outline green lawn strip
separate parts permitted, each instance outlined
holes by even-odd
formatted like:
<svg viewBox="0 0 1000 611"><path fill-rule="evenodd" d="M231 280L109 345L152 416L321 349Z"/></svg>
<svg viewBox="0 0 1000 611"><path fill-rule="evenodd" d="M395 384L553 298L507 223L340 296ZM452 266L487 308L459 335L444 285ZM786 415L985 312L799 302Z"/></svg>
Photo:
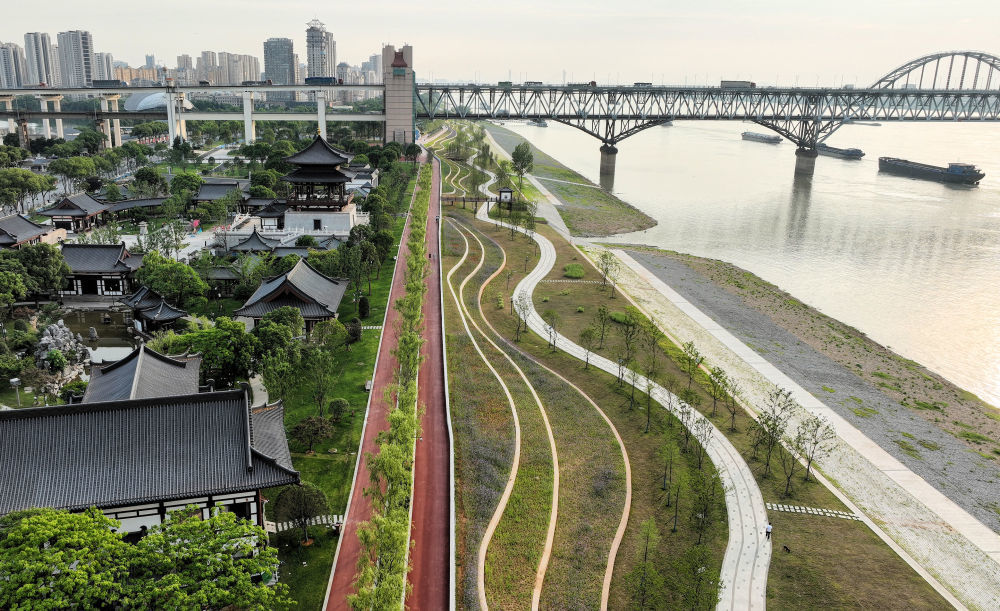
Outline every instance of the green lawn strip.
<svg viewBox="0 0 1000 611"><path fill-rule="evenodd" d="M308 546L301 546L301 530L295 529L270 535L270 544L277 547L281 564L279 573L280 581L288 585L290 597L298 603L295 608L300 611L317 611L323 607L325 589L337 544L337 537L328 528L310 527L310 535L314 542Z"/></svg>
<svg viewBox="0 0 1000 611"><path fill-rule="evenodd" d="M450 411L454 433L456 528L456 598L465 608L474 608L478 605L477 576L477 555L484 532L507 482L514 450L513 420L508 402L495 378L474 348L460 320L457 306L445 286L444 308L448 362ZM463 246L457 232L447 222L444 226L443 263L446 273L460 258ZM466 264L452 277L459 282L474 265L467 259Z"/></svg>
<svg viewBox="0 0 1000 611"><path fill-rule="evenodd" d="M664 410L658 409L651 414L651 433L645 433L645 394L637 392L639 407L629 411L626 389L618 386L614 377L595 369L584 370L580 361L560 351L553 352L547 348L545 339L526 332L517 347L548 365L576 384L600 405L614 423L626 446L633 472L633 494L628 525L616 559L610 602L611 609L629 607L629 592L625 585L626 575L638 564L640 552L638 534L641 523L650 518L654 519L663 537L654 561L662 575L670 573L672 559L691 547L697 539L692 524L689 483L697 470L694 452L682 454L675 467L683 481L677 533L670 532L673 521L673 508L666 507L666 494L662 489L663 464L660 458L660 450L667 442L680 449L681 424ZM718 575L727 540L724 500L720 489L715 512L716 519L704 542L711 551L711 570ZM513 320L508 311L502 313L493 309L485 309L494 326L506 337L513 337ZM572 594L564 590L581 587L569 577L563 586L550 590L548 576L543 601L555 596L562 603ZM599 518L616 528L621 509L619 501L617 513L605 511ZM506 250L509 246L509 232L500 237L489 229L486 234L498 240ZM706 460L704 469L711 474L712 468ZM583 408L578 405L576 410L578 418ZM619 451L616 444L612 452L618 456Z"/></svg>
<svg viewBox="0 0 1000 611"><path fill-rule="evenodd" d="M559 455L560 481L558 518L551 559L546 575L541 604L547 608L591 608L599 606L608 553L622 512L625 493L624 467L618 445L606 422L576 391L519 353L497 342L511 354L528 377L546 407ZM502 256L498 248L487 241L487 263L484 267L490 275L501 262ZM467 287L466 295L470 310L477 312L475 298L480 282ZM489 300L483 307L497 310L493 300Z"/></svg>
<svg viewBox="0 0 1000 611"><path fill-rule="evenodd" d="M741 411L737 414L735 432L729 432L729 413L720 405L717 416L711 417L712 401L708 391L707 377L701 372L696 378L694 387L702 398L700 411L709 416L746 459L755 475L765 501L842 510L847 509L832 492L813 480L804 483L801 470L794 478L791 497L784 496L785 482L778 457L772 458L772 475L762 478L763 464L752 458L747 430L751 419ZM600 285L570 285L568 294L559 295L567 289L564 283L542 284L536 290L534 301L538 310L552 309L560 313L559 332L572 339L578 337L580 330L594 322L594 313L602 303L612 310L623 310L628 303L621 295L611 300L607 291L593 290ZM887 545L881 545L872 554L860 560L855 573L858 579L868 579L880 584L878 575L884 570L914 573ZM601 276L590 262L548 227L540 226L537 230L552 241L557 251L557 261L549 278L561 277L562 267L574 261L583 264L588 278L597 279ZM535 248L520 236L511 242L508 232L493 231L493 226L477 222L477 226L503 244L510 258L518 260L527 255L533 260ZM838 542L837 532L852 528L850 521L810 516L835 546ZM865 593L873 597L861 602L872 607L892 606L894 598L891 591L882 591L880 597L878 588L864 588ZM612 359L621 341L616 322L609 326L604 349L597 351ZM687 378L674 361L661 360L660 369L677 378L681 389L686 386ZM921 596L933 601L944 603L932 589L925 584L906 595ZM836 581L836 576L828 576L827 591L831 597L838 591L843 597L850 593L840 589L846 585ZM811 544L809 539L799 540L793 537L808 537L798 531L786 544L793 549ZM511 280L511 288L523 277L522 265L514 265L515 274ZM664 343L664 349L676 358L681 351L678 347ZM847 597L837 604L854 605ZM584 307L584 313L576 312L580 306ZM543 297L548 297L549 301L542 303ZM776 596L784 595L778 590Z"/></svg>
<svg viewBox="0 0 1000 611"><path fill-rule="evenodd" d="M604 236L645 229L656 225L656 221L630 204L599 188L549 181L544 181L545 187L564 203L558 210L573 235ZM594 185L591 181L571 170L531 144L534 158L532 174L541 178L548 178L586 185ZM484 126L498 143L509 153L519 143L526 140L510 130L485 122ZM595 145L595 163L597 150Z"/></svg>
<svg viewBox="0 0 1000 611"><path fill-rule="evenodd" d="M369 316L362 320L362 324L368 326L376 326L381 325L384 317L392 282L393 270L397 262L390 254L383 263L377 275L372 277L370 296L367 291L368 285L366 279L362 284L362 295L369 297ZM345 323L359 316L358 305L352 298L348 298L350 294L350 290L338 307L338 319ZM405 217L393 218L393 226L391 230L394 238L392 253L398 253L400 241L405 223Z"/></svg>

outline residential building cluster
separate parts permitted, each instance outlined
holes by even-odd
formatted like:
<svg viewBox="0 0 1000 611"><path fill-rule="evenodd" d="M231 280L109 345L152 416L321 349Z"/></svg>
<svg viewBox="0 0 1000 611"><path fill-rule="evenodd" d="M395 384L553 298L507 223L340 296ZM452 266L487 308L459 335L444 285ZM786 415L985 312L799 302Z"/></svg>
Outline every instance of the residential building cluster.
<svg viewBox="0 0 1000 611"><path fill-rule="evenodd" d="M149 86L169 81L182 85L206 83L213 85L239 85L249 81L267 81L280 85L303 84L307 78L333 78L344 84L379 84L382 76L381 54L373 54L359 66L338 61L336 39L321 21L314 19L307 23L305 55L296 52L293 39L284 37L273 37L263 41L263 64L257 56L221 51L203 51L197 56L186 54L177 55L175 67L158 64L154 55L146 54L144 64L133 67L124 62L116 62L111 53L95 51L93 38L89 31L75 30L59 33L53 41L48 33L32 32L24 35L24 46L11 42L0 42L0 88L55 87L91 87L95 81L120 80L130 86ZM294 101L293 94L277 92L268 97L275 101Z"/></svg>

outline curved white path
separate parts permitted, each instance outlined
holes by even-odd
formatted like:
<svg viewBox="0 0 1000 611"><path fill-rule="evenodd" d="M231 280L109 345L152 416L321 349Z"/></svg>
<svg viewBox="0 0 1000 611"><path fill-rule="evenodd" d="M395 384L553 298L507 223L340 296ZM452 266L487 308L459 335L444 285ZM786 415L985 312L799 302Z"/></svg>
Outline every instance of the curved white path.
<svg viewBox="0 0 1000 611"><path fill-rule="evenodd" d="M764 539L764 529L767 523L766 507L752 472L738 451L710 421L694 411L695 416L689 424L692 428L697 420L706 420L714 431L705 450L718 472L725 490L729 532L729 538L720 575L721 583L719 609L764 609L766 605L766 584L771 552L770 542ZM556 261L555 248L551 241L535 231L531 236L539 246L540 256L539 264L515 287L514 300L525 294L532 305L527 317L528 327L541 336L548 336L548 327L535 308L530 297L538 283L549 274ZM560 349L581 360L586 360L586 350L557 332L557 339ZM651 383L651 396L663 406L680 404L679 400L658 384ZM593 353L590 357L591 364L613 375L618 376L618 365L605 357ZM486 222L498 222L489 218L486 205L477 210L477 218ZM644 389L647 383L645 377L636 373L637 384Z"/></svg>

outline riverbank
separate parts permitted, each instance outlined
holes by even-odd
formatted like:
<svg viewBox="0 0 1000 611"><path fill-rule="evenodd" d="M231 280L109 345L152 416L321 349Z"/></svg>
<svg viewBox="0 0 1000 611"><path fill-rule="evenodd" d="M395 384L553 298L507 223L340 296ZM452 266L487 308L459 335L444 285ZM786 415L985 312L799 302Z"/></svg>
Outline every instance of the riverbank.
<svg viewBox="0 0 1000 611"><path fill-rule="evenodd" d="M481 123L496 143L509 154L520 142L528 142L532 149L534 164L531 174L544 183L545 188L558 198L561 204L556 208L573 236L583 237L603 237L647 229L656 225L657 221L635 207L601 188L539 149L517 134L487 121Z"/></svg>
<svg viewBox="0 0 1000 611"><path fill-rule="evenodd" d="M825 315L773 285L729 263L644 247L627 247L627 252L648 270L852 424L897 459L994 531L1000 531L1000 504L996 497L1000 449L1000 412L916 362L903 358L855 329Z"/></svg>

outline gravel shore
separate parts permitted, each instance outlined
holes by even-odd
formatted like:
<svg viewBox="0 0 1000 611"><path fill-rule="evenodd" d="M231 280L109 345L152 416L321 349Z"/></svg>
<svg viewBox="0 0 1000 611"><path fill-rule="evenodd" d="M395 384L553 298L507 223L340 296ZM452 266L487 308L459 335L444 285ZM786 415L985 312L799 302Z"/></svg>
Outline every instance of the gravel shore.
<svg viewBox="0 0 1000 611"><path fill-rule="evenodd" d="M997 422L990 414L996 411L937 375L871 341L860 332L830 318L745 271L725 263L644 248L627 250L631 256L787 375L832 408L897 459L994 531L1000 531L1000 457L997 453Z"/></svg>

